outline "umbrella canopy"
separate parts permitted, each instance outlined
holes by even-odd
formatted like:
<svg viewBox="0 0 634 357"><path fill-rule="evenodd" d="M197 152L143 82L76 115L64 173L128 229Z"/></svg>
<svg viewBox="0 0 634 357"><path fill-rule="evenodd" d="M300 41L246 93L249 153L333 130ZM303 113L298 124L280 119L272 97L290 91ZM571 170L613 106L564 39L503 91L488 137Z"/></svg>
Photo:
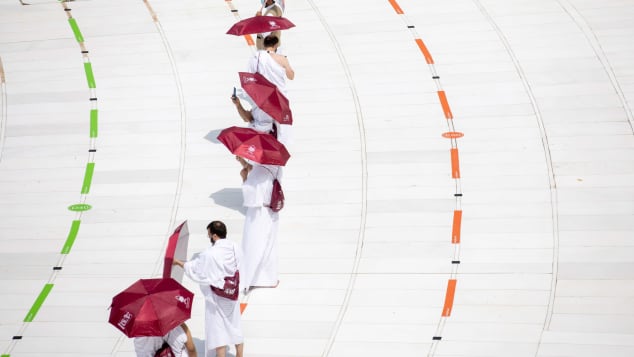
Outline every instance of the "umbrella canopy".
<svg viewBox="0 0 634 357"><path fill-rule="evenodd" d="M271 135L267 133L262 133L250 128L238 127L235 126L222 130L218 136L218 140L222 142L232 153L243 158L262 164L266 164L284 166L290 157L290 155L284 145Z"/></svg>
<svg viewBox="0 0 634 357"><path fill-rule="evenodd" d="M193 299L194 294L173 279L140 279L123 291L113 297L111 307L109 322L128 337L149 336L162 336L183 322L190 318Z"/></svg>
<svg viewBox="0 0 634 357"><path fill-rule="evenodd" d="M283 17L271 16L256 16L244 19L234 24L227 32L227 34L238 35L238 36L242 35L262 33L288 29L295 26L291 21Z"/></svg>
<svg viewBox="0 0 634 357"><path fill-rule="evenodd" d="M175 230L169 238L164 259L163 278L172 278L181 283L184 271L181 267L172 265L174 258L184 261L187 260L187 252L189 237L189 233L187 223L187 221L183 221Z"/></svg>
<svg viewBox="0 0 634 357"><path fill-rule="evenodd" d="M242 87L252 99L257 106L272 117L275 120L281 124L292 125L292 114L288 100L279 90L277 86L258 73L239 72L240 81Z"/></svg>

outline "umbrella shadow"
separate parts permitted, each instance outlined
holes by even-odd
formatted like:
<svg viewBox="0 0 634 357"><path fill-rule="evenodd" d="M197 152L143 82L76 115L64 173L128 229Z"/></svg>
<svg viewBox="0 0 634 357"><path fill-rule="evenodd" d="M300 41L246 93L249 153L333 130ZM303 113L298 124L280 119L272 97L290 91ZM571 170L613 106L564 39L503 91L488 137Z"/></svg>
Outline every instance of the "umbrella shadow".
<svg viewBox="0 0 634 357"><path fill-rule="evenodd" d="M230 208L239 212L243 215L246 215L246 207L242 206L243 199L242 192L241 188L224 188L210 195L210 197L214 200L215 204L225 207Z"/></svg>
<svg viewBox="0 0 634 357"><path fill-rule="evenodd" d="M214 129L216 130L211 130L208 134L204 136L205 139L215 144L217 144L221 143L217 138L220 133L223 129Z"/></svg>

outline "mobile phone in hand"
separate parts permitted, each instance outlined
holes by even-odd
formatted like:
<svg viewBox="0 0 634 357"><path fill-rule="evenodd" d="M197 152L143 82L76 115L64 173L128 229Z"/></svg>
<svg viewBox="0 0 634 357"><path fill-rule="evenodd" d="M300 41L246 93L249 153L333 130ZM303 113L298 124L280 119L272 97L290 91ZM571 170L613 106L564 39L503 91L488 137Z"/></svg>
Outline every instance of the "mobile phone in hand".
<svg viewBox="0 0 634 357"><path fill-rule="evenodd" d="M236 95L236 89L237 88L233 87L233 92L232 97L233 99L237 98Z"/></svg>

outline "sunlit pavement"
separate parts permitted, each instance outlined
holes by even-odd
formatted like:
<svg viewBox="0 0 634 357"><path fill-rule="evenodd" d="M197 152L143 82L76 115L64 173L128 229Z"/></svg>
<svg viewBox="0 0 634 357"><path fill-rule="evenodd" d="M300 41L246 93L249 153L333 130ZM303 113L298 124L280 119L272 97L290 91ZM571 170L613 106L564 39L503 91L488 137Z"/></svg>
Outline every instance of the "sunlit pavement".
<svg viewBox="0 0 634 357"><path fill-rule="evenodd" d="M495 356L634 356L634 64L634 2L630 0L375 0L287 0L286 17L298 25L282 34L282 49L297 73L289 86L294 138L283 182L286 198L279 231L280 283L276 289L254 289L244 301L245 355L250 357ZM257 0L132 0L85 1L0 0L0 352L1 356L135 356L131 341L107 322L111 297L139 278L160 277L167 236L183 221L188 220L191 255L207 246L205 226L217 218L229 225L229 239L241 240L243 220L238 162L215 137L222 128L242 124L229 98L253 50L248 38L224 34L236 20L252 16L260 8ZM189 324L201 353L204 338L203 303L197 286L185 278L183 284L198 294Z"/></svg>

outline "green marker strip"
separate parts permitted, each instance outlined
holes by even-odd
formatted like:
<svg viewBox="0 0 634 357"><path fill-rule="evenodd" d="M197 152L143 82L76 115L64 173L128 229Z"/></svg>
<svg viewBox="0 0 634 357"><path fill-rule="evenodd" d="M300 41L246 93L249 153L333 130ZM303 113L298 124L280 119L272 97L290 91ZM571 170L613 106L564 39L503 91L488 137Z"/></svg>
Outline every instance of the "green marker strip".
<svg viewBox="0 0 634 357"><path fill-rule="evenodd" d="M85 194L89 193L91 185L93 173L94 171L94 163L88 163L86 167L86 169L83 183L81 193Z"/></svg>
<svg viewBox="0 0 634 357"><path fill-rule="evenodd" d="M2 354L0 357L10 357L10 355L8 354Z"/></svg>
<svg viewBox="0 0 634 357"><path fill-rule="evenodd" d="M75 19L73 18L69 18L69 22L72 29L74 33L76 40L81 43L84 42L83 36L82 35L77 24Z"/></svg>
<svg viewBox="0 0 634 357"><path fill-rule="evenodd" d="M98 110L93 108L90 112L90 137L95 139L98 135Z"/></svg>
<svg viewBox="0 0 634 357"><path fill-rule="evenodd" d="M31 308L28 313L24 320L24 322L32 322L44 301L47 297L53 287L53 284L46 284Z"/></svg>
<svg viewBox="0 0 634 357"><path fill-rule="evenodd" d="M96 88L95 80L94 77L91 64L90 62L85 62L84 65L85 70L89 88Z"/></svg>
<svg viewBox="0 0 634 357"><path fill-rule="evenodd" d="M68 254L70 251L72 247L77 236L81 221L79 220L73 220L69 234L65 243L62 249L61 254Z"/></svg>

